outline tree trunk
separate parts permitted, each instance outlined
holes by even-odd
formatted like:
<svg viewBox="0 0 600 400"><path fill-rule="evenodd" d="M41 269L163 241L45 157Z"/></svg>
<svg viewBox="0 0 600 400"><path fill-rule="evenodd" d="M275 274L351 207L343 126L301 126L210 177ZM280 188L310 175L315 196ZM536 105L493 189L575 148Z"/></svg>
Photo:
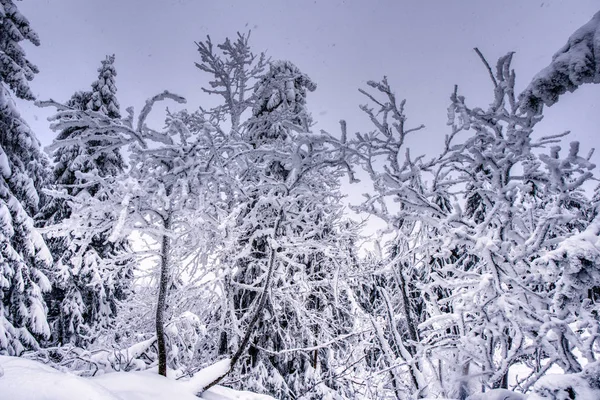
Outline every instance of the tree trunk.
<svg viewBox="0 0 600 400"><path fill-rule="evenodd" d="M156 330L158 353L158 373L166 377L167 375L167 359L164 328L164 312L166 308L166 302L169 280L169 262L170 240L166 234L163 233L161 247L161 265L158 300L156 315ZM164 228L166 232L170 229L171 221L170 210L167 215L167 216L164 220Z"/></svg>
<svg viewBox="0 0 600 400"><path fill-rule="evenodd" d="M466 361L464 365L463 363L462 370L462 378L459 383L458 395L458 399L461 400L465 400L469 395L470 390L469 389L469 380L468 378L470 366L470 362Z"/></svg>
<svg viewBox="0 0 600 400"><path fill-rule="evenodd" d="M409 336L413 344L408 346L412 356L416 355L416 350L413 343L418 343L419 339L417 331L417 323L415 323L411 309L411 306L409 298L408 289L405 278L403 272L404 265L399 263L399 269L397 275L399 280L399 284L401 291L402 300L405 317L406 319Z"/></svg>

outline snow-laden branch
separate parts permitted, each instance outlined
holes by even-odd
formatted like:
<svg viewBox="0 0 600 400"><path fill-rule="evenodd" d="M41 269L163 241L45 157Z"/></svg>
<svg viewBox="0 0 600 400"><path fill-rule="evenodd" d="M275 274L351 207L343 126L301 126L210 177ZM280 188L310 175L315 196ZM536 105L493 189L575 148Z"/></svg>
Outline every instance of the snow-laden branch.
<svg viewBox="0 0 600 400"><path fill-rule="evenodd" d="M124 119L111 118L100 112L76 109L52 100L35 102L40 107L56 107L57 113L49 118L52 123L50 127L55 131L76 130L80 132L65 139L54 140L52 144L46 147L46 151L53 151L59 148L73 145L82 146L91 141L103 141L105 149L110 145L115 148L122 147L135 142L143 148L147 148L147 141L151 140L159 142L163 141L162 136L167 134L160 133L150 129L145 124L148 116L157 102L167 100L172 100L180 104L186 102L184 97L165 91L147 100L138 117L136 127L132 127L133 111L131 107L127 109L129 115Z"/></svg>
<svg viewBox="0 0 600 400"><path fill-rule="evenodd" d="M561 94L575 91L580 85L588 83L600 83L600 12L597 12L590 21L574 32L563 47L555 53L550 64L539 72L520 96L522 111L532 113L540 113L542 104L550 106L556 103Z"/></svg>

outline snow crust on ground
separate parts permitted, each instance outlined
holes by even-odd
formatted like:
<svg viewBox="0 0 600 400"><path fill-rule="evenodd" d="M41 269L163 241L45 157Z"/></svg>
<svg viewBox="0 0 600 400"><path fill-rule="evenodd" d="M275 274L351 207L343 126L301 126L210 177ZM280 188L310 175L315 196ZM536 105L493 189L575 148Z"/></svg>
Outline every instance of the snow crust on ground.
<svg viewBox="0 0 600 400"><path fill-rule="evenodd" d="M468 397L467 400L525 400L529 398L521 393L518 393L505 389L495 389L484 393L476 394Z"/></svg>
<svg viewBox="0 0 600 400"><path fill-rule="evenodd" d="M195 394L198 388L208 384L228 367L228 360L224 360L204 369L187 381L179 381L163 377L153 372L122 372L108 373L94 378L84 378L68 373L64 373L36 361L16 357L0 356L0 400L103 400L198 400ZM274 400L273 397L216 386L203 393L201 399L208 400Z"/></svg>
<svg viewBox="0 0 600 400"><path fill-rule="evenodd" d="M187 381L164 378L154 371L132 372L114 372L90 378L86 378L60 371L36 361L16 357L0 356L0 399L5 400L190 400L197 400L195 393L229 368L229 360L223 360L200 371ZM525 395L503 389L498 389L470 396L468 400L560 400L569 399L574 395L576 400L600 400L600 376L596 377L600 368L600 363L596 363L590 368L586 368L583 373L566 375L550 374L543 377L536 383L531 394ZM220 386L216 386L204 392L200 398L206 400L275 400L270 396L235 390Z"/></svg>
<svg viewBox="0 0 600 400"><path fill-rule="evenodd" d="M90 380L73 375L60 372L43 364L33 361L14 357L0 356L0 366L4 372L0 379L0 398L8 400L107 400L125 400L126 398L116 396L102 386Z"/></svg>

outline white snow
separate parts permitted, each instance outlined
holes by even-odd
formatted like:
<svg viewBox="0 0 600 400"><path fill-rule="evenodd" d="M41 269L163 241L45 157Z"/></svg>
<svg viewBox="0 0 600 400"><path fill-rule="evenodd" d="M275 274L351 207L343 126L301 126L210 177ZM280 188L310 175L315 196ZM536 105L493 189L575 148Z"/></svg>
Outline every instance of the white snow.
<svg viewBox="0 0 600 400"><path fill-rule="evenodd" d="M600 399L600 389L595 389L591 388L585 379L577 374L565 375L556 375L550 374L541 378L534 387L534 393L527 397L527 400L566 399L587 400L596 400Z"/></svg>
<svg viewBox="0 0 600 400"><path fill-rule="evenodd" d="M8 178L11 176L12 172L8 158L1 146L0 147L0 176L1 174L4 178Z"/></svg>
<svg viewBox="0 0 600 400"><path fill-rule="evenodd" d="M203 369L197 373L189 381L185 382L190 391L195 392L199 392L219 377L227 373L230 367L231 359L224 359L212 365Z"/></svg>
<svg viewBox="0 0 600 400"><path fill-rule="evenodd" d="M78 377L74 375L63 373L38 362L20 358L4 356L0 356L0 365L5 373L0 379L0 393L3 399L22 400L125 400L116 396L103 387L90 380Z"/></svg>
<svg viewBox="0 0 600 400"><path fill-rule="evenodd" d="M487 392L474 395L468 397L467 400L526 400L528 396L505 389L495 389Z"/></svg>
<svg viewBox="0 0 600 400"><path fill-rule="evenodd" d="M88 380L110 390L124 400L165 400L169 399L192 400L199 399L190 391L188 387L180 382L166 378L154 372L116 372L102 375Z"/></svg>
<svg viewBox="0 0 600 400"><path fill-rule="evenodd" d="M196 389L207 384L229 367L229 360L224 360L202 370L188 381L180 381L163 377L153 372L114 372L91 378L85 378L62 372L36 361L16 357L0 356L0 398L14 400L189 400L199 400L195 395ZM208 400L273 400L271 396L262 395L216 386L203 393L201 399Z"/></svg>

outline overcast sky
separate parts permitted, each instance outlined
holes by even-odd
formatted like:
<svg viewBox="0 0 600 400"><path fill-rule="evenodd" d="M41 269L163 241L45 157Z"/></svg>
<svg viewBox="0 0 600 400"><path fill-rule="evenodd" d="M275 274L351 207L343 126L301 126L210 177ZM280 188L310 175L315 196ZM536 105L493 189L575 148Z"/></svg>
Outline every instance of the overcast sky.
<svg viewBox="0 0 600 400"><path fill-rule="evenodd" d="M252 30L252 43L256 52L264 50L274 59L289 59L317 83L318 91L310 94L309 105L319 129L336 130L339 119L348 119L350 132L370 127L357 107L363 100L357 90L368 80L377 80L387 75L399 98L406 98L409 123L426 125L427 129L417 134L410 143L421 152L439 148L441 139L448 131L445 125L448 99L454 84L458 84L469 105L486 106L491 100L491 82L472 48L478 46L491 63L509 51L517 51L514 61L519 89L523 88L537 71L546 65L572 32L589 20L600 7L598 0L436 0L326 0L249 0L245 1L203 0L26 0L17 4L39 34L42 43L40 47L26 46L28 57L41 69L31 86L39 99L67 100L74 91L88 89L97 76L97 69L106 54L116 54L118 96L123 110L130 105L139 110L146 98L166 89L185 96L191 110L207 100L199 89L207 79L193 64L199 60L194 42L204 39L208 33L217 43L239 31ZM555 134L571 128L574 138L581 139L585 149L594 146L600 125L600 87L589 86L566 96L556 105L546 110L546 118L538 135ZM43 144L49 144L55 135L49 131L46 119L51 111L20 102L19 106ZM600 163L600 157L597 153L593 160Z"/></svg>

